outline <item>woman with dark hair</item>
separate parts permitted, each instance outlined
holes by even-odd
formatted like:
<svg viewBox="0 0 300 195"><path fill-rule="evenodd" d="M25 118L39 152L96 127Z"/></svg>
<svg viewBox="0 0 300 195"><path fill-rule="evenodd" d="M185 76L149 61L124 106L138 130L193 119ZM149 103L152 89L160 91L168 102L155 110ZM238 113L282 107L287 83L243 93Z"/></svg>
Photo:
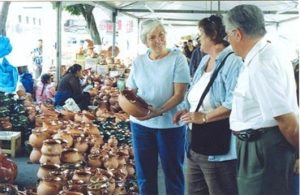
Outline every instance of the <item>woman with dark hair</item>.
<svg viewBox="0 0 300 195"><path fill-rule="evenodd" d="M232 93L237 81L242 61L233 54L228 42L224 39L226 38L225 28L222 22L222 18L215 15L200 20L198 24L201 46L201 51L207 54L202 59L196 71L186 98L188 105L188 109L177 112L174 117L174 123L181 121L189 124L191 130L188 145L188 171L187 175L188 185L188 195L237 195L236 172L236 161L235 138L231 134L229 127L229 116L231 111L232 99Z"/></svg>
<svg viewBox="0 0 300 195"><path fill-rule="evenodd" d="M55 96L55 91L54 87L50 84L51 82L51 75L49 74L43 74L41 77L41 81L38 82L37 87L35 93L36 101L38 104L48 102L46 103L51 103L53 102L54 94Z"/></svg>
<svg viewBox="0 0 300 195"><path fill-rule="evenodd" d="M55 98L55 106L63 106L68 98L73 98L81 110L87 110L90 100L90 95L88 92L84 92L82 91L82 87L80 81L81 76L82 78L82 69L81 65L77 64L75 64L70 67L69 68L63 76L58 86L57 92Z"/></svg>

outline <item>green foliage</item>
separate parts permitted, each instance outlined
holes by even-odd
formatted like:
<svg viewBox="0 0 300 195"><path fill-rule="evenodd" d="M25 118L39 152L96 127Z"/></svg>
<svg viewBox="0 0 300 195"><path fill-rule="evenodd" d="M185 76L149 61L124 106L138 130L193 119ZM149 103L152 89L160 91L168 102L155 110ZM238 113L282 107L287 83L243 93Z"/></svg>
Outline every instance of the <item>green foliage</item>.
<svg viewBox="0 0 300 195"><path fill-rule="evenodd" d="M83 5L81 4L76 4L78 5L73 5L65 7L65 10L72 14L72 15L76 15L77 16L81 15L81 9Z"/></svg>

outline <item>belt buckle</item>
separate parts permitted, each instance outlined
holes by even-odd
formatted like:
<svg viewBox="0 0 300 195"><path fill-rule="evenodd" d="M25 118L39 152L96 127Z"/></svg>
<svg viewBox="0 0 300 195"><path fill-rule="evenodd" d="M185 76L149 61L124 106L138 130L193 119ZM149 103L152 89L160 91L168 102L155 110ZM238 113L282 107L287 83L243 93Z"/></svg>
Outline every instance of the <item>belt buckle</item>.
<svg viewBox="0 0 300 195"><path fill-rule="evenodd" d="M238 138L243 141L252 141L260 137L261 134L262 133L256 130L250 129L242 131L238 134Z"/></svg>

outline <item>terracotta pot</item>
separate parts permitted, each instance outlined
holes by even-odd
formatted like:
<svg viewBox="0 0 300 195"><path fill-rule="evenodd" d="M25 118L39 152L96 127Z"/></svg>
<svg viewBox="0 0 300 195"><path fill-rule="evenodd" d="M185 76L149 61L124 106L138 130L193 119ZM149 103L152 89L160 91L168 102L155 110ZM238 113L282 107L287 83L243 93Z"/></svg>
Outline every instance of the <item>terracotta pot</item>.
<svg viewBox="0 0 300 195"><path fill-rule="evenodd" d="M70 191L60 191L59 195L84 195L84 194L80 192Z"/></svg>
<svg viewBox="0 0 300 195"><path fill-rule="evenodd" d="M85 182L86 183L88 183L90 179L91 175L91 172L87 170L76 170L73 175L72 179L75 180L81 180Z"/></svg>
<svg viewBox="0 0 300 195"><path fill-rule="evenodd" d="M74 142L74 148L75 148L81 153L85 153L87 150L89 146L88 144L88 140L85 138L81 137L77 137Z"/></svg>
<svg viewBox="0 0 300 195"><path fill-rule="evenodd" d="M102 163L102 161L100 157L100 154L89 154L88 157L88 166L96 168L94 167L101 167Z"/></svg>
<svg viewBox="0 0 300 195"><path fill-rule="evenodd" d="M13 183L17 175L17 167L14 161L7 159L5 155L0 153L0 183Z"/></svg>
<svg viewBox="0 0 300 195"><path fill-rule="evenodd" d="M60 157L59 155L53 156L48 155L44 154L43 153L39 161L42 165L43 163L54 164L60 164Z"/></svg>
<svg viewBox="0 0 300 195"><path fill-rule="evenodd" d="M50 173L54 171L57 171L60 167L60 166L56 164L52 164L44 163L45 164L41 164L39 168L37 173L37 177L40 179L42 179L51 175Z"/></svg>
<svg viewBox="0 0 300 195"><path fill-rule="evenodd" d="M49 135L48 134L45 130L41 130L37 128L35 129L33 129L31 135L29 137L29 144L34 148L41 148L43 144L43 141L48 138Z"/></svg>
<svg viewBox="0 0 300 195"><path fill-rule="evenodd" d="M37 188L37 194L40 195L51 195L58 194L62 187L61 184L61 179L57 177L46 177L41 180Z"/></svg>
<svg viewBox="0 0 300 195"><path fill-rule="evenodd" d="M148 104L142 99L136 95L135 94L133 91L124 89L120 94L118 98L118 102L123 111L135 117L143 117L147 115L149 110L148 109Z"/></svg>
<svg viewBox="0 0 300 195"><path fill-rule="evenodd" d="M82 160L82 156L78 151L77 149L73 148L67 148L63 150L61 156L61 161L64 163L76 163Z"/></svg>
<svg viewBox="0 0 300 195"><path fill-rule="evenodd" d="M39 161L41 157L42 153L41 154L40 148L33 148L30 154L30 157L29 158L32 163L39 163Z"/></svg>
<svg viewBox="0 0 300 195"><path fill-rule="evenodd" d="M84 132L88 134L92 134L99 135L100 133L100 132L97 126L93 124L85 124L84 129L83 127Z"/></svg>
<svg viewBox="0 0 300 195"><path fill-rule="evenodd" d="M80 180L76 180L72 179L68 184L68 188L70 191L83 192L85 190L84 187L85 184L84 181Z"/></svg>
<svg viewBox="0 0 300 195"><path fill-rule="evenodd" d="M60 155L62 151L61 141L53 139L46 139L48 140L44 140L43 145L41 149L42 154L43 154L47 155L52 156Z"/></svg>
<svg viewBox="0 0 300 195"><path fill-rule="evenodd" d="M108 141L108 144L112 147L116 147L118 145L118 141L116 137L115 136L111 136Z"/></svg>
<svg viewBox="0 0 300 195"><path fill-rule="evenodd" d="M67 142L67 147L71 147L73 144L73 138L71 134L67 131L61 131L63 130L57 132L57 133L53 135L53 139L59 139L66 140Z"/></svg>
<svg viewBox="0 0 300 195"><path fill-rule="evenodd" d="M75 113L67 110L62 110L61 112L63 116L63 119L66 120L70 120L74 121L74 119Z"/></svg>
<svg viewBox="0 0 300 195"><path fill-rule="evenodd" d="M115 155L111 155L104 158L104 167L109 170L115 169L118 168L119 164L116 156Z"/></svg>

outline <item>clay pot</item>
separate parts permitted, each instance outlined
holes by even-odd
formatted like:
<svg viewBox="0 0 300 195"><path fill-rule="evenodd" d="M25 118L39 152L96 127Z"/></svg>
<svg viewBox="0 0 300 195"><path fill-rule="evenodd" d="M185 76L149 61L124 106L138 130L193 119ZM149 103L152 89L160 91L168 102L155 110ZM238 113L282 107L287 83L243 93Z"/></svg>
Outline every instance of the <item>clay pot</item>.
<svg viewBox="0 0 300 195"><path fill-rule="evenodd" d="M70 191L60 191L59 195L84 195L84 194L80 192Z"/></svg>
<svg viewBox="0 0 300 195"><path fill-rule="evenodd" d="M71 134L67 131L58 131L58 134L57 132L54 136L53 134L53 139L59 139L66 140L67 142L67 147L71 147L73 144L73 138Z"/></svg>
<svg viewBox="0 0 300 195"><path fill-rule="evenodd" d="M40 195L51 195L58 194L62 187L61 184L61 179L57 177L46 177L41 180L37 188L37 194Z"/></svg>
<svg viewBox="0 0 300 195"><path fill-rule="evenodd" d="M63 119L66 120L70 120L74 121L74 119L75 113L67 110L62 110L61 113L63 115Z"/></svg>
<svg viewBox="0 0 300 195"><path fill-rule="evenodd" d="M5 155L0 153L0 182L3 183L13 183L17 175L17 167L14 161L7 159Z"/></svg>
<svg viewBox="0 0 300 195"><path fill-rule="evenodd" d="M147 115L149 111L148 108L148 104L142 99L136 95L133 91L125 89L120 94L118 98L118 102L123 111L135 117L143 117Z"/></svg>
<svg viewBox="0 0 300 195"><path fill-rule="evenodd" d="M112 147L116 147L118 145L118 141L116 137L115 136L111 136L108 141L108 144Z"/></svg>
<svg viewBox="0 0 300 195"><path fill-rule="evenodd" d="M38 178L41 179L45 178L46 177L50 176L50 173L54 171L57 171L60 167L59 165L55 164L50 164L44 163L43 165L42 163L38 170L37 175Z"/></svg>
<svg viewBox="0 0 300 195"><path fill-rule="evenodd" d="M86 138L81 137L77 137L74 141L74 148L75 148L81 153L85 153L87 150L89 146L88 147L88 142Z"/></svg>
<svg viewBox="0 0 300 195"><path fill-rule="evenodd" d="M85 185L84 181L80 180L76 180L72 179L68 184L68 188L70 191L83 192L84 190L84 185Z"/></svg>
<svg viewBox="0 0 300 195"><path fill-rule="evenodd" d="M97 134L93 134L90 136L91 140L90 138L90 143L94 145L95 146L99 146L103 145L104 141L103 140L103 135Z"/></svg>
<svg viewBox="0 0 300 195"><path fill-rule="evenodd" d="M67 148L63 150L61 156L61 161L64 163L76 163L82 160L82 156L78 151L77 149L73 148Z"/></svg>
<svg viewBox="0 0 300 195"><path fill-rule="evenodd" d="M76 170L73 175L72 180L81 180L85 182L83 183L88 183L91 176L91 172L87 170Z"/></svg>
<svg viewBox="0 0 300 195"><path fill-rule="evenodd" d="M93 123L93 120L95 120L95 116L91 113L86 111L83 111L82 116L82 121L86 123Z"/></svg>
<svg viewBox="0 0 300 195"><path fill-rule="evenodd" d="M80 113L76 113L74 116L74 121L80 123L82 122L82 114Z"/></svg>
<svg viewBox="0 0 300 195"><path fill-rule="evenodd" d="M41 148L43 144L43 141L48 138L49 135L47 134L45 130L35 129L34 129L29 137L29 144L34 148Z"/></svg>
<svg viewBox="0 0 300 195"><path fill-rule="evenodd" d="M117 169L119 165L116 155L109 155L111 156L106 156L104 159L104 167L109 170L116 169Z"/></svg>
<svg viewBox="0 0 300 195"><path fill-rule="evenodd" d="M42 112L45 114L50 114L50 115L54 112L55 112L53 105L44 103L42 103L40 107Z"/></svg>
<svg viewBox="0 0 300 195"><path fill-rule="evenodd" d="M85 127L83 129L85 133L95 135L99 135L100 132L97 126L93 124L85 124Z"/></svg>
<svg viewBox="0 0 300 195"><path fill-rule="evenodd" d="M88 166L96 168L94 167L100 167L102 165L102 161L99 154L89 154L88 157Z"/></svg>
<svg viewBox="0 0 300 195"><path fill-rule="evenodd" d="M59 155L53 156L48 155L44 154L42 154L40 159L39 161L42 165L43 163L54 164L60 164L60 157Z"/></svg>
<svg viewBox="0 0 300 195"><path fill-rule="evenodd" d="M48 140L44 140L43 145L41 149L42 154L48 155L51 156L60 155L62 151L62 149L61 142L59 140L51 139L46 139Z"/></svg>
<svg viewBox="0 0 300 195"><path fill-rule="evenodd" d="M32 163L39 163L39 161L41 157L42 153L41 154L40 148L33 148L30 154L30 157L29 158Z"/></svg>

